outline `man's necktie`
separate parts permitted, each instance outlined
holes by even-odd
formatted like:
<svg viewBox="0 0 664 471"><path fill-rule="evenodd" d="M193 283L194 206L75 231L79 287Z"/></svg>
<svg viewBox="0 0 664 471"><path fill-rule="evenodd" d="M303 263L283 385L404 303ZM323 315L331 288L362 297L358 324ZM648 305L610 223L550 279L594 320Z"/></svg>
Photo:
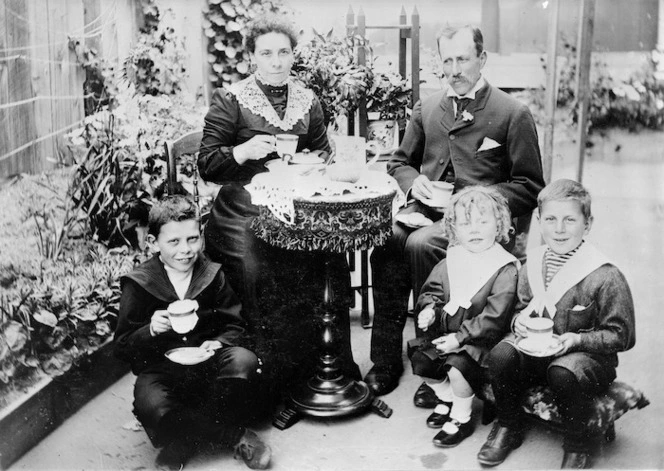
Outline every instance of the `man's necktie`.
<svg viewBox="0 0 664 471"><path fill-rule="evenodd" d="M464 98L456 96L455 95L454 99L456 103L456 117L457 119L461 115L468 105L472 99L468 98Z"/></svg>

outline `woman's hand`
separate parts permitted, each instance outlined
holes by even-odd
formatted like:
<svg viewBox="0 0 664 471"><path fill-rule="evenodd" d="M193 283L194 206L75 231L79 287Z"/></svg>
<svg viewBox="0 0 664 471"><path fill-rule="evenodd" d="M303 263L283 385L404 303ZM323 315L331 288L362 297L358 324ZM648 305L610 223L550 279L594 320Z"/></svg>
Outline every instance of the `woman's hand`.
<svg viewBox="0 0 664 471"><path fill-rule="evenodd" d="M560 335L559 338L560 343L563 345L563 349L555 356L565 355L569 351L580 344L581 338L579 334L571 332L567 332Z"/></svg>
<svg viewBox="0 0 664 471"><path fill-rule="evenodd" d="M411 189L411 196L416 199L419 200L431 198L433 195L431 182L426 175L419 175L413 182Z"/></svg>
<svg viewBox="0 0 664 471"><path fill-rule="evenodd" d="M221 342L217 340L206 340L201 344L200 348L209 351L213 351L219 349L223 346Z"/></svg>
<svg viewBox="0 0 664 471"><path fill-rule="evenodd" d="M435 346L437 350L443 353L448 353L457 349L461 346L457 339L455 334L449 334L433 340L432 342Z"/></svg>
<svg viewBox="0 0 664 471"><path fill-rule="evenodd" d="M167 310L156 310L154 314L152 315L150 325L150 331L153 336L166 332L172 329L172 328Z"/></svg>
<svg viewBox="0 0 664 471"><path fill-rule="evenodd" d="M514 323L513 329L516 334L521 337L526 337L528 336L527 329L524 323L524 319L528 317L528 316L522 313L521 313L517 315L517 316Z"/></svg>
<svg viewBox="0 0 664 471"><path fill-rule="evenodd" d="M238 164L243 164L250 160L259 160L276 151L276 137L269 135L256 135L242 144L235 146L233 150L233 155Z"/></svg>
<svg viewBox="0 0 664 471"><path fill-rule="evenodd" d="M435 313L433 307L428 306L423 309L419 312L417 320L418 324L418 328L422 330L422 331L426 331L433 323L435 319Z"/></svg>

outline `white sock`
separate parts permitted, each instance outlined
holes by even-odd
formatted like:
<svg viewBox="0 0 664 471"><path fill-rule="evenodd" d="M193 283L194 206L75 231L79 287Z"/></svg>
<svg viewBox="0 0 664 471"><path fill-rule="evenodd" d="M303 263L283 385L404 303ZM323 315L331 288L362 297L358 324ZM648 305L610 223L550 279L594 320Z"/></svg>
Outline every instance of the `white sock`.
<svg viewBox="0 0 664 471"><path fill-rule="evenodd" d="M447 376L444 380L438 383L427 383L433 390L438 398L446 402L453 402L453 392L451 386L450 381Z"/></svg>
<svg viewBox="0 0 664 471"><path fill-rule="evenodd" d="M454 395L452 409L450 413L450 418L454 419L463 424L468 422L471 418L472 408L472 403L474 395L465 398ZM444 423L442 429L446 434L453 434L458 431L458 427L449 421Z"/></svg>

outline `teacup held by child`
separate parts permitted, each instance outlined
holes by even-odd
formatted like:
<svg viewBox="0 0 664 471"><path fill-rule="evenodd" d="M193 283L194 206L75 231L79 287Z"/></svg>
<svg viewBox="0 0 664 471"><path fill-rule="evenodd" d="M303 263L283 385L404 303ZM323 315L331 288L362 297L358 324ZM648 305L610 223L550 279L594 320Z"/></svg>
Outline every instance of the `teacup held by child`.
<svg viewBox="0 0 664 471"><path fill-rule="evenodd" d="M528 317L523 321L528 333L527 337L519 340L517 345L523 352L533 356L549 356L553 355L561 350L562 345L559 341L557 336L553 334L553 320L545 317Z"/></svg>
<svg viewBox="0 0 664 471"><path fill-rule="evenodd" d="M172 328L176 333L184 334L192 330L195 326L198 320L198 316L196 314L198 307L198 301L186 299L176 301L170 304L167 309Z"/></svg>

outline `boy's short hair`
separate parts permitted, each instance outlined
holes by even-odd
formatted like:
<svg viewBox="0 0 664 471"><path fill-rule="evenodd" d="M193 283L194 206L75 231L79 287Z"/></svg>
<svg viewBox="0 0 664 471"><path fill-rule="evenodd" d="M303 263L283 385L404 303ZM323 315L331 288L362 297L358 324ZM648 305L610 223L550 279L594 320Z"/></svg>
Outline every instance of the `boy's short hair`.
<svg viewBox="0 0 664 471"><path fill-rule="evenodd" d="M496 219L498 232L496 239L497 242L502 243L508 242L510 235L512 222L509 207L506 199L500 192L493 188L481 186L470 186L453 195L449 206L445 213L443 222L445 234L446 234L450 245L455 245L459 243L454 230L456 222L456 208L462 207L467 218L470 218L470 213L471 209L476 208L481 212L485 211L487 204Z"/></svg>
<svg viewBox="0 0 664 471"><path fill-rule="evenodd" d="M195 220L200 222L198 207L191 197L183 195L169 195L154 203L149 213L148 220L148 233L158 238L162 226L169 222L176 221Z"/></svg>
<svg viewBox="0 0 664 471"><path fill-rule="evenodd" d="M574 200L580 202L582 213L587 221L591 218L591 197L588 191L580 183L570 179L558 179L545 186L539 193L537 198L538 208L541 214L544 203L551 201L557 201Z"/></svg>

